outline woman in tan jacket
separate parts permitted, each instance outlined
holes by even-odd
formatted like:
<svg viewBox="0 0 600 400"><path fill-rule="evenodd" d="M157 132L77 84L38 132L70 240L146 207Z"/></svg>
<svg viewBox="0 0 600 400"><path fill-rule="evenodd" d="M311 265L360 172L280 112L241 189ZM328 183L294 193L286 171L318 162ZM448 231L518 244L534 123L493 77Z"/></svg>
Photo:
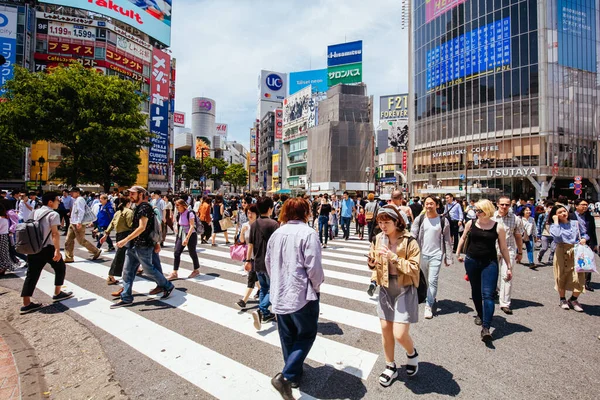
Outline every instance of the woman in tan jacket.
<svg viewBox="0 0 600 400"><path fill-rule="evenodd" d="M380 376L379 381L382 386L389 386L398 374L394 359L395 345L396 339L404 348L408 356L407 369L407 375L414 376L418 371L418 355L409 332L410 324L418 322L418 298L420 247L407 230L405 222L394 205L386 205L378 210L376 220L382 232L376 236L375 243L371 244L368 263L369 267L373 270L372 278L380 287L378 313L381 323L383 347L386 360L386 368Z"/></svg>

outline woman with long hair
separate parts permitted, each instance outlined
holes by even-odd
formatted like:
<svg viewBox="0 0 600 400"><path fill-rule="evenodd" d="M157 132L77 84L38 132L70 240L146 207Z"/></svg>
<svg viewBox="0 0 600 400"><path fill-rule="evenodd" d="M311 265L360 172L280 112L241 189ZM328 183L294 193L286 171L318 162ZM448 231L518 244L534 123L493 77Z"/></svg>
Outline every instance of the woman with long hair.
<svg viewBox="0 0 600 400"><path fill-rule="evenodd" d="M524 207L519 214L523 225L524 234L523 235L523 242L525 243L529 264L526 265L530 268L535 268L534 259L534 243L535 238L534 234L535 228L535 221L531 214L531 209L528 207Z"/></svg>
<svg viewBox="0 0 600 400"><path fill-rule="evenodd" d="M244 213L248 219L242 226L239 239L241 243L246 244L249 242L250 234L250 227L257 219L259 215L257 204L251 204L245 207L245 213L241 209L238 214ZM241 308L246 309L246 304L255 286L256 286L260 289L256 272L253 270L248 271L247 288L243 298L234 303Z"/></svg>
<svg viewBox="0 0 600 400"><path fill-rule="evenodd" d="M212 242L212 246L215 247L217 246L216 241L216 234L221 232L225 235L226 245L232 244L229 242L227 229L226 231L221 228L220 221L225 217L225 211L223 199L223 195L217 195L215 199L215 203L212 207L212 214L213 232L211 240Z"/></svg>
<svg viewBox="0 0 600 400"><path fill-rule="evenodd" d="M105 231L105 235L100 240L100 244L104 243L112 230L116 230L116 243L127 237L131 233L134 215L134 211L130 208L131 202L129 198L123 195L120 199L118 209L108 227ZM109 271L107 281L107 285L114 285L118 283L114 276L122 276L123 269L127 247L123 247L117 247L116 252Z"/></svg>
<svg viewBox="0 0 600 400"><path fill-rule="evenodd" d="M419 262L420 258L420 250L417 242L406 229L406 223L394 205L386 205L378 209L375 219L382 233L377 234L370 248L368 263L369 268L373 270L372 279L380 288L377 310L381 325L383 346L386 363L386 368L379 377L379 383L383 386L388 387L398 375L397 367L395 361L395 344L396 340L405 349L407 357L407 375L414 376L418 371L418 354L409 332L410 324L418 322L418 299L417 288L419 284L420 272Z"/></svg>
<svg viewBox="0 0 600 400"><path fill-rule="evenodd" d="M491 219L494 215L495 209L494 205L488 200L483 199L476 203L475 211L477 219L468 222L458 244L456 254L458 261L465 262L465 268L470 282L473 302L477 313L475 320L475 325L482 325L481 339L487 342L492 340L490 329L495 307L494 298L499 272L496 243L498 243L501 254L507 266L506 281L512 280L512 267L506 240L506 235L504 226ZM466 258L461 255L462 249L468 237L468 247L465 251Z"/></svg>
<svg viewBox="0 0 600 400"><path fill-rule="evenodd" d="M586 240L582 237L584 232L578 220L569 220L569 210L563 205L557 205L550 213L550 218L552 222L549 229L555 243L556 247L553 263L553 268L555 284L555 290L559 292L560 301L559 305L562 309L567 310L571 308L578 312L584 312L578 301L579 295L585 291L584 287L585 283L585 273L575 273L575 265L574 248L576 244L586 245ZM571 296L567 301L566 296L566 290L573 292Z"/></svg>
<svg viewBox="0 0 600 400"><path fill-rule="evenodd" d="M200 267L196 248L198 240L196 229L195 212L188 209L187 203L184 200L180 199L174 203L178 213L177 220L177 234L174 255L174 267L172 273L166 278L170 281L178 279L178 270L180 266L181 256L186 246L192 261L194 269L188 278L193 278L199 275L199 269Z"/></svg>
<svg viewBox="0 0 600 400"><path fill-rule="evenodd" d="M11 244L9 231L10 225L10 221L8 217L6 207L2 204L0 204L0 275L4 275L8 271L12 271L18 268L20 264L17 258L13 256L14 252L10 250L12 244Z"/></svg>
<svg viewBox="0 0 600 400"><path fill-rule="evenodd" d="M326 248L329 234L329 216L332 210L332 207L329 201L329 197L327 193L323 195L323 196L319 205L317 209L318 217L319 240L323 248Z"/></svg>
<svg viewBox="0 0 600 400"><path fill-rule="evenodd" d="M173 233L175 233L174 224L174 204L172 196L163 195L163 200L165 203L165 221L166 227L170 228ZM165 233L166 235L166 230Z"/></svg>

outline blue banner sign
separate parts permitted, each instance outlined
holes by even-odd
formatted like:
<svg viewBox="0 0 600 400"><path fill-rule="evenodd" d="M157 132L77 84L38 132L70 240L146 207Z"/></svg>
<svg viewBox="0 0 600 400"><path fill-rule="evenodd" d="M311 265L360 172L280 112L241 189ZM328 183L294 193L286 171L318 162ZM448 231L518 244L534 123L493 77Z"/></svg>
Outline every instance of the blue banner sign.
<svg viewBox="0 0 600 400"><path fill-rule="evenodd" d="M451 40L427 52L427 91L434 91L440 89L442 85L452 85L460 83L471 77L487 72L491 72L509 68L511 62L510 17L490 23Z"/></svg>
<svg viewBox="0 0 600 400"><path fill-rule="evenodd" d="M327 81L327 69L321 69L315 70L293 72L289 74L289 95L292 95L307 86L312 84L312 91L318 93L326 92L328 88Z"/></svg>
<svg viewBox="0 0 600 400"><path fill-rule="evenodd" d="M333 45L328 46L328 67L334 66L354 63L358 63L362 62L362 41L358 41Z"/></svg>

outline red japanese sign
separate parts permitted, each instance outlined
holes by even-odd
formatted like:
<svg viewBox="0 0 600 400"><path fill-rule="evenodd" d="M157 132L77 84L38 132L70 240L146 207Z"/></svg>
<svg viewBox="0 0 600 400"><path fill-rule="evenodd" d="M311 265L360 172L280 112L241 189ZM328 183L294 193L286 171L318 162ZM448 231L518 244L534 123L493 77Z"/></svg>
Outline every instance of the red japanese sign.
<svg viewBox="0 0 600 400"><path fill-rule="evenodd" d="M282 140L283 132L283 110L281 109L276 109L275 112L275 139L278 140Z"/></svg>
<svg viewBox="0 0 600 400"><path fill-rule="evenodd" d="M407 152L405 151L403 151L402 156L402 167L403 173L405 173L406 175L407 169Z"/></svg>
<svg viewBox="0 0 600 400"><path fill-rule="evenodd" d="M86 57L94 58L94 45L87 45L71 43L62 42L53 40L49 40L48 45L48 52L55 54L67 54L79 56Z"/></svg>

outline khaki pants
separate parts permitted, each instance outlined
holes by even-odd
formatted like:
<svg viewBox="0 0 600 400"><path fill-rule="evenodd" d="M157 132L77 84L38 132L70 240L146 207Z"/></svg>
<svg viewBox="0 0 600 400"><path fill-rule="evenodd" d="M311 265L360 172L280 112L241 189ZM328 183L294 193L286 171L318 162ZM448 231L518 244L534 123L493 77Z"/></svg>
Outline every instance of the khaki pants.
<svg viewBox="0 0 600 400"><path fill-rule="evenodd" d="M509 249L509 255L512 268L512 274L513 276L511 280L507 282L505 279L507 274L508 268L502 257L499 258L500 273L499 274L499 303L500 307L506 307L510 308L511 304L512 285L514 281L516 256L516 252L510 251Z"/></svg>
<svg viewBox="0 0 600 400"><path fill-rule="evenodd" d="M70 224L65 241L65 261L73 261L73 256L74 247L75 239L81 245L85 247L92 255L96 255L100 250L91 243L85 239L85 227L83 223L79 229L74 224Z"/></svg>

